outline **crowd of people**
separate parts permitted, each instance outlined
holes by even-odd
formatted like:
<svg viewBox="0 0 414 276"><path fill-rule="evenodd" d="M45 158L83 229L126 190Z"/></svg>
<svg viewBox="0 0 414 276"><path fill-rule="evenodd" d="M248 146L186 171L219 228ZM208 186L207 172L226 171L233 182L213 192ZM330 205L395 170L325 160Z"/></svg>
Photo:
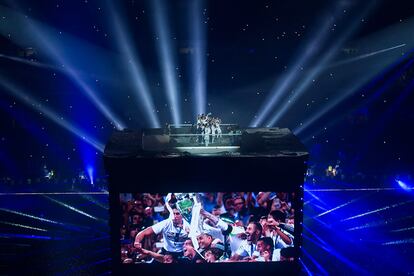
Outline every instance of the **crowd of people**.
<svg viewBox="0 0 414 276"><path fill-rule="evenodd" d="M221 122L221 119L215 117L211 117L211 113L206 114L200 114L197 116L196 129L198 135L199 133L198 139L198 143L202 144L204 143L207 147L210 143L214 143L216 139L218 139L222 137L222 131L220 126Z"/></svg>
<svg viewBox="0 0 414 276"><path fill-rule="evenodd" d="M234 193L199 193L197 196L200 208L193 205L190 215L184 212L179 198L174 194L121 194L122 220L120 232L121 236L121 263L201 263L224 262L259 262L293 260L295 256L294 243L294 199L295 193L282 193L264 192L252 193L236 192ZM199 221L195 230L194 220Z"/></svg>

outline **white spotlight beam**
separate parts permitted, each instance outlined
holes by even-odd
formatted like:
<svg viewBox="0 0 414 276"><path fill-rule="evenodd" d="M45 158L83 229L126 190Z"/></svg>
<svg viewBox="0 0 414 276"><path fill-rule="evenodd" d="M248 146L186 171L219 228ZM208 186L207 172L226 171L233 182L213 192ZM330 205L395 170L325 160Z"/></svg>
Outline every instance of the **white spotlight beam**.
<svg viewBox="0 0 414 276"><path fill-rule="evenodd" d="M292 131L297 135L301 134L303 131L327 113L353 94L353 93L359 89L373 77L374 77L377 71L368 72L358 80L357 80L346 88L341 91L338 91L337 95L340 95L333 99L329 104L319 109L319 111L299 126Z"/></svg>
<svg viewBox="0 0 414 276"><path fill-rule="evenodd" d="M384 91L388 89L400 76L409 66L413 63L414 59L413 59L408 63L398 72L393 76L391 80L390 80L378 90L374 93L377 94L381 94L383 90ZM357 110L363 105L369 105L378 97L372 97L367 99L367 101L355 106L350 110L352 111ZM334 125L342 119L343 119L344 114L341 115L343 116L337 116L333 119L327 124L324 126L327 127ZM318 129L309 135L305 138L303 140L305 143L320 132L322 130ZM379 79L387 73L393 67L394 67L392 64L391 66L387 68L378 76L376 76L376 79ZM382 118L386 118L388 117L384 114L383 113ZM393 62L396 64L400 63L400 60L395 61L397 62ZM388 113L392 111L393 110L389 108ZM408 90L404 90L405 92L409 92ZM376 80L372 81L370 82L376 82L374 81ZM413 51L412 49L410 53Z"/></svg>
<svg viewBox="0 0 414 276"><path fill-rule="evenodd" d="M27 40L32 39L34 43L39 46L39 48L44 49L44 53L46 54L58 64L65 68L64 72L80 87L91 102L110 122L114 124L116 128L120 130L125 128L125 124L98 98L97 94L79 75L71 64L70 57L64 55L61 52L58 45L58 39L55 34L59 33L56 30L52 31L51 29L35 20L33 20L19 13L10 10L0 5L0 11L5 13L9 18L7 19L30 31L26 33L32 37ZM0 32L4 35L9 31L7 28L0 27ZM18 43L24 43L16 37Z"/></svg>
<svg viewBox="0 0 414 276"><path fill-rule="evenodd" d="M152 0L151 2L153 6L155 26L155 30L156 34L159 39L157 43L157 49L160 56L159 60L162 71L163 82L166 87L166 92L171 114L173 119L174 124L181 124L180 112L179 93L177 87L175 68L174 64L176 64L173 57L172 48L169 37L171 34L166 21L166 14L164 4L161 0Z"/></svg>
<svg viewBox="0 0 414 276"><path fill-rule="evenodd" d="M21 228L29 229L34 230L45 232L47 232L47 230L46 229L34 227L20 224L4 221L0 221L0 224L4 224L13 226Z"/></svg>
<svg viewBox="0 0 414 276"><path fill-rule="evenodd" d="M52 201L56 203L73 211L90 218L96 220L100 220L100 219L85 212L74 207L70 205L60 201L52 198L48 196L44 196L47 198Z"/></svg>
<svg viewBox="0 0 414 276"><path fill-rule="evenodd" d="M126 125L102 102L97 96L95 92L84 80L80 78L78 74L73 68L69 67L68 67L66 72L74 79L77 84L86 94L91 101L101 112L109 121L113 123L118 130L122 130L126 128Z"/></svg>
<svg viewBox="0 0 414 276"><path fill-rule="evenodd" d="M410 244L408 243L414 244L414 238L408 238L410 239L399 240L393 241L382 243L382 245L393 245L406 244Z"/></svg>
<svg viewBox="0 0 414 276"><path fill-rule="evenodd" d="M329 32L333 23L332 17L328 17L318 29L319 30L315 37L309 43L306 47L304 52L300 56L293 64L290 68L288 72L277 81L271 90L270 95L260 109L260 111L254 118L250 125L253 127L256 127L261 124L273 109L273 108L281 99L287 91L294 83L299 77L299 72L301 72L303 67L305 67L310 60L316 54L327 39L329 35ZM336 9L333 15L334 19L342 8L343 3L341 3Z"/></svg>
<svg viewBox="0 0 414 276"><path fill-rule="evenodd" d="M24 103L29 107L45 115L49 119L70 132L82 140L86 142L102 153L103 153L104 149L104 144L96 140L88 135L83 131L70 122L64 119L56 113L50 109L44 106L38 101L30 97L22 90L10 83L6 80L0 77L0 86L2 86L6 92L8 92L13 96L14 96Z"/></svg>
<svg viewBox="0 0 414 276"><path fill-rule="evenodd" d="M341 220L341 222L346 221L352 220L358 218L372 214L376 213L393 208L394 208L407 204L414 202L414 200L409 200L407 201L401 202L390 205L380 208L370 211L360 214L346 218Z"/></svg>
<svg viewBox="0 0 414 276"><path fill-rule="evenodd" d="M58 70L62 70L62 68L60 67L55 66L39 62L22 58L12 56L1 54L0 53L0 58L1 58L13 61L24 64L36 67L48 69Z"/></svg>
<svg viewBox="0 0 414 276"><path fill-rule="evenodd" d="M1 211L18 215L31 218L34 219L44 222L46 222L59 225L64 225L64 223L59 222L43 218L28 214L19 212L18 211L2 208L0 208L0 212Z"/></svg>
<svg viewBox="0 0 414 276"><path fill-rule="evenodd" d="M202 10L204 2L203 0L195 0L191 2L191 6L190 25L189 23L193 50L192 55L193 55L192 66L192 78L195 103L195 115L199 114L206 113L206 77L207 73L206 68L206 40L205 27L203 27L204 21L204 15Z"/></svg>
<svg viewBox="0 0 414 276"><path fill-rule="evenodd" d="M268 122L267 126L272 126L278 122L278 121L297 100L299 98L300 98L309 87L313 81L321 72L325 70L327 65L331 60L338 52L338 51L343 45L357 29L360 24L359 18L366 16L370 9L368 8L361 13L357 16L355 20L340 37L340 38L335 41L334 45L331 46L326 54L322 58L314 68L312 68L306 77L296 89L294 89L294 93L290 99L279 109L273 118Z"/></svg>
<svg viewBox="0 0 414 276"><path fill-rule="evenodd" d="M380 227L386 225L390 225L391 223L395 223L400 222L406 220L412 220L413 218L413 216L405 216L407 217L397 218L393 218L392 220L388 219L384 219L376 221L369 222L362 225L346 229L346 231L353 231L370 228Z"/></svg>
<svg viewBox="0 0 414 276"><path fill-rule="evenodd" d="M337 210L346 206L362 199L366 197L367 196L361 196L363 197L356 198L345 203L337 206L333 208L319 214L313 217L313 218L317 218L325 215Z"/></svg>
<svg viewBox="0 0 414 276"><path fill-rule="evenodd" d="M125 32L125 28L121 22L118 14L116 13L114 5L111 5L110 1L108 1L110 8L112 17L114 24L114 33L117 38L118 46L122 52L127 63L127 67L129 68L130 78L132 79L132 83L135 89L135 95L138 100L138 104L145 110L147 117L151 127L159 128L160 124L159 119L156 113L153 101L150 94L150 91L141 62L138 56L131 47L132 43Z"/></svg>
<svg viewBox="0 0 414 276"><path fill-rule="evenodd" d="M364 59L370 57L383 53L390 51L406 46L406 43L405 43L390 47L375 51L365 54L360 55L355 57L343 60L330 65L325 68L327 69L347 64Z"/></svg>
<svg viewBox="0 0 414 276"><path fill-rule="evenodd" d="M407 44L403 47L406 47L410 50L401 54L396 51L392 52L385 57L377 64L366 69L364 74L357 79L350 85L337 94L340 96L334 98L329 104L322 108L294 130L294 134L301 134L306 129L334 108L344 100L360 89L365 84L376 75L400 59L407 57L409 52L411 55L414 45L414 40L412 37L412 29L414 25L414 18L409 20L401 30L399 24L391 28L381 32L374 36L366 39L373 40L381 40L379 41L395 39L401 40L399 45ZM404 39L404 43L400 43L402 39Z"/></svg>

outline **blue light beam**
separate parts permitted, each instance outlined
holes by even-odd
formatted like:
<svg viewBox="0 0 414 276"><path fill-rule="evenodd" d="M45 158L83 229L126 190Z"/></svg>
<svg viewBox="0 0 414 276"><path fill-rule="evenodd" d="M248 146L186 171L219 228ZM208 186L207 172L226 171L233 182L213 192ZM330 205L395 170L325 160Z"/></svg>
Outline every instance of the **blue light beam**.
<svg viewBox="0 0 414 276"><path fill-rule="evenodd" d="M411 192L413 188L408 185L403 181L398 179L395 179L395 180L402 189L406 191Z"/></svg>
<svg viewBox="0 0 414 276"><path fill-rule="evenodd" d="M90 183L93 187L94 184L94 168L92 166L88 166L87 169L87 171Z"/></svg>
<svg viewBox="0 0 414 276"><path fill-rule="evenodd" d="M62 32L59 32L43 24L24 15L11 10L4 7L0 6L0 12L7 15L10 21L15 24L3 24L0 28L0 33L5 34L11 31L3 26L13 26L13 28L23 28L28 37L14 36L15 42L24 47L29 39L40 49L44 49L44 53L65 69L64 71L69 78L80 88L91 102L109 121L112 124L119 130L125 129L125 124L103 103L91 86L84 81L71 63L72 58L67 53L63 55L62 51L67 49L62 48L61 39L56 37L56 34L63 36ZM75 39L70 40L66 38L67 43L73 43Z"/></svg>
<svg viewBox="0 0 414 276"><path fill-rule="evenodd" d="M414 202L414 200L408 200L410 201L406 201L390 205L380 208L370 211L360 214L346 218L341 220L341 222L351 220L365 216L383 211L389 209L394 208L407 204Z"/></svg>
<svg viewBox="0 0 414 276"><path fill-rule="evenodd" d="M29 107L45 115L49 119L60 126L67 130L82 140L86 142L92 146L100 152L103 153L104 149L104 144L91 137L72 123L64 119L55 112L48 108L44 106L38 101L34 99L29 97L25 92L12 84L3 78L0 77L0 86L2 86L7 93L8 91L10 95L14 96L24 103Z"/></svg>
<svg viewBox="0 0 414 276"><path fill-rule="evenodd" d="M48 196L44 196L47 198L52 201L56 203L73 211L90 218L94 220L102 220L85 212L74 207L70 205L60 201L52 198Z"/></svg>

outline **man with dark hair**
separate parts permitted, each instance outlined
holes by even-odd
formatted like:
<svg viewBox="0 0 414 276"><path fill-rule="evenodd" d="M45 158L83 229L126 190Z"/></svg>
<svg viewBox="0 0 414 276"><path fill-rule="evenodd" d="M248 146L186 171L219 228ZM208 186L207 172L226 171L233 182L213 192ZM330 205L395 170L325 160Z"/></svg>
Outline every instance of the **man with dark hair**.
<svg viewBox="0 0 414 276"><path fill-rule="evenodd" d="M184 243L188 237L190 226L183 218L176 206L172 207L173 216L158 223L145 229L137 234L136 239L135 237L134 247L139 248L143 247L141 243L144 238L150 236L154 234L157 235L161 233L163 237L164 243L162 251L163 254L171 253L173 256L177 257L182 256Z"/></svg>
<svg viewBox="0 0 414 276"><path fill-rule="evenodd" d="M205 251L210 248L212 243L213 239L211 235L206 233L203 233L197 236L197 241L199 245L199 252L202 254L204 254Z"/></svg>
<svg viewBox="0 0 414 276"><path fill-rule="evenodd" d="M178 258L178 262L181 263L192 263L196 262L198 254L194 247L191 239L189 238L187 238L184 243L183 248L183 257Z"/></svg>
<svg viewBox="0 0 414 276"><path fill-rule="evenodd" d="M235 261L248 257L252 257L254 252L256 251L256 245L258 240L261 236L262 232L262 227L260 223L251 221L248 225L246 229L245 236L246 234L246 239L242 241L239 247L234 254L230 259L231 261Z"/></svg>
<svg viewBox="0 0 414 276"><path fill-rule="evenodd" d="M233 196L234 215L235 220L239 220L243 221L244 224L248 222L249 216L246 214L247 212L245 204L245 200L243 196L237 195L234 198Z"/></svg>
<svg viewBox="0 0 414 276"><path fill-rule="evenodd" d="M269 231L266 235L272 238L274 242L274 245L275 249L285 248L291 246L293 246L293 235L284 230L279 227L280 223L285 223L286 216L282 211L276 210L269 213L267 223L267 227Z"/></svg>
<svg viewBox="0 0 414 276"><path fill-rule="evenodd" d="M270 237L261 237L257 242L257 244L256 249L259 256L254 260L264 262L268 261L272 261L273 252L274 248L273 241Z"/></svg>
<svg viewBox="0 0 414 276"><path fill-rule="evenodd" d="M224 193L222 197L222 206L220 218L227 218L234 221L235 219L234 213L235 213L234 203L233 198L231 193Z"/></svg>
<svg viewBox="0 0 414 276"><path fill-rule="evenodd" d="M206 260L206 262L211 263L219 261L222 257L224 253L225 247L224 249L224 244L219 242L211 246L211 248L207 250L206 251L204 255Z"/></svg>

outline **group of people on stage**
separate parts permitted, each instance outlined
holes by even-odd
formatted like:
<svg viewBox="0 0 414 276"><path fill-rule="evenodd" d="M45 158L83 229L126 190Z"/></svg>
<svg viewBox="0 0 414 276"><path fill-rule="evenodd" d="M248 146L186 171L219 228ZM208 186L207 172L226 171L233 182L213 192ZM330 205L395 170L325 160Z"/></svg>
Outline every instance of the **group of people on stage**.
<svg viewBox="0 0 414 276"><path fill-rule="evenodd" d="M199 134L198 138L198 142L201 144L204 143L207 147L210 143L214 143L215 139L221 138L222 136L222 131L220 126L221 122L221 119L213 117L211 117L211 113L206 114L201 114L197 115L197 121L196 126L197 134Z"/></svg>
<svg viewBox="0 0 414 276"><path fill-rule="evenodd" d="M140 229L130 229L130 235L127 236L128 220L121 230L121 254L121 262L126 263L202 263L225 262L261 262L293 260L296 256L294 246L294 208L290 205L294 198L294 193L278 193L261 192L257 193L202 193L202 208L198 210L196 214L200 219L201 230L194 235L192 231L193 223L189 223L183 216L174 197L158 202L150 201L158 206L141 206L151 214L155 213L149 209L160 209L163 201L166 207L163 211L170 210L164 213L165 219L160 220L160 214L156 215L158 219L153 219L153 224L142 224ZM124 219L129 216L128 207L124 213ZM139 196L134 198L141 202ZM155 199L159 194L151 196ZM142 223L148 217L141 219ZM132 218L134 224L136 220Z"/></svg>

